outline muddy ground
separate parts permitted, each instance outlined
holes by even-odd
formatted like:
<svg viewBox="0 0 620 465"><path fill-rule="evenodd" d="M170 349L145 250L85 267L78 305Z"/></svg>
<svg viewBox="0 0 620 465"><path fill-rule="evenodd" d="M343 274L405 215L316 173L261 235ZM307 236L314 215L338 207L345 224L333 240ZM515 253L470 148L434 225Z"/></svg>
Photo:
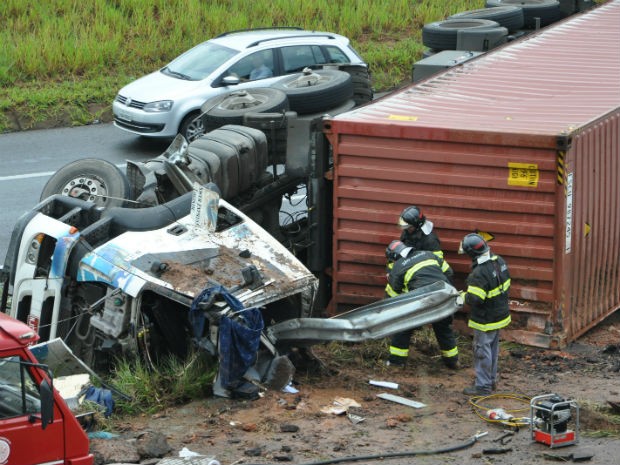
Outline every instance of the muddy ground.
<svg viewBox="0 0 620 465"><path fill-rule="evenodd" d="M424 464L539 464L556 461L549 454L577 459L581 453L594 455L585 463L620 464L620 415L614 413L607 401L620 401L620 311L563 351L551 351L503 343L500 361L501 378L495 398L485 400L485 406L523 409L514 415L529 416L529 403L509 397L555 393L578 402L580 417L580 440L578 445L552 449L532 441L528 426L516 429L479 419L462 389L473 381L468 336L460 337L462 368L456 372L443 367L427 330L415 332L409 366L403 369L382 366L381 344L319 346L313 350L325 364L326 370L312 374L297 373L294 386L299 393L266 392L262 398L252 401L209 398L152 415L116 421L116 428L128 435L147 430L164 433L175 455L183 448L216 458L222 465L280 463L306 464L353 456L365 458L349 463ZM370 457L412 451L427 451L465 444L476 432L489 432L475 444L455 452L379 459ZM348 411L364 420L356 424L348 416L322 412L323 408L332 406L337 398L352 399L361 405ZM383 391L423 403L425 407L417 409L378 398ZM370 385L369 380L390 381L398 384L398 389L386 389ZM501 443L495 441L506 431L515 432ZM487 449L505 449L503 454L489 454Z"/></svg>

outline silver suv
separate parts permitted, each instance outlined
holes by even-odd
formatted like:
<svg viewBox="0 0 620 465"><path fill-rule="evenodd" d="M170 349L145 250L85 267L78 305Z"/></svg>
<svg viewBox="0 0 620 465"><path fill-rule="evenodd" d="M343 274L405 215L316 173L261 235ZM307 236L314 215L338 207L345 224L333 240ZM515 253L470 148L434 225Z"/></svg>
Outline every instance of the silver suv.
<svg viewBox="0 0 620 465"><path fill-rule="evenodd" d="M346 37L334 33L310 31L297 28L271 28L228 32L198 45L179 56L166 66L127 85L120 90L113 103L114 123L116 127L142 136L157 137L172 137L179 133L190 139L204 131L199 115L201 106L206 100L232 90L261 87L269 87L287 75L300 72L307 67L316 69L325 64L346 64L367 66Z"/></svg>

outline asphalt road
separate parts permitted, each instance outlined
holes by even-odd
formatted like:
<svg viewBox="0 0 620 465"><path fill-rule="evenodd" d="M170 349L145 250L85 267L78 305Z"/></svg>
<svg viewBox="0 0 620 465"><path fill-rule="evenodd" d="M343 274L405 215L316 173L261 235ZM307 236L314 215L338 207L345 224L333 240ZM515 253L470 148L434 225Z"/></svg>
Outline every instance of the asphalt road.
<svg viewBox="0 0 620 465"><path fill-rule="evenodd" d="M38 203L41 190L51 175L60 168L70 162L82 158L102 158L112 162L124 170L123 165L127 159L142 161L161 154L169 144L170 140L157 140L142 138L122 131L109 124L101 124L80 127L18 132L0 135L0 197L2 204L0 211L0 265L3 265L13 226L18 218Z"/></svg>

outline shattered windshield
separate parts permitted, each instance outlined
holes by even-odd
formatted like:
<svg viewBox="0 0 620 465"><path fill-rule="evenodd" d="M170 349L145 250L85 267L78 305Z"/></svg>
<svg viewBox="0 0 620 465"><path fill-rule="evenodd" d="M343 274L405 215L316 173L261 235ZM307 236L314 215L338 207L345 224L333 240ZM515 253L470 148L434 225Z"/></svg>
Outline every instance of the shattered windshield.
<svg viewBox="0 0 620 465"><path fill-rule="evenodd" d="M204 79L220 66L232 57L239 53L237 50L232 49L209 42L204 42L186 52L174 60L161 70L162 73L181 79L195 81Z"/></svg>

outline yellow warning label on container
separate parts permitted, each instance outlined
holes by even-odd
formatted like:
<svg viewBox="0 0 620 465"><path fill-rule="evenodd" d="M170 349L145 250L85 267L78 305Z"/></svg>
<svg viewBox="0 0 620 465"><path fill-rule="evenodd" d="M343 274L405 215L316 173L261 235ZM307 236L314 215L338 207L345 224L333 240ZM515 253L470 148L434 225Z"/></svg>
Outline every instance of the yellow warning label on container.
<svg viewBox="0 0 620 465"><path fill-rule="evenodd" d="M584 237L586 237L590 234L591 230L591 225L588 223L584 223Z"/></svg>
<svg viewBox="0 0 620 465"><path fill-rule="evenodd" d="M521 163L515 163L509 162L508 164L509 174L507 183L512 186L516 186L536 188L539 180L539 172L537 164Z"/></svg>
<svg viewBox="0 0 620 465"><path fill-rule="evenodd" d="M403 121L415 121L419 120L417 116L401 115L389 115L388 119L392 120Z"/></svg>
<svg viewBox="0 0 620 465"><path fill-rule="evenodd" d="M494 239L494 235L488 232L476 230L476 233L480 235L486 242L492 241Z"/></svg>

